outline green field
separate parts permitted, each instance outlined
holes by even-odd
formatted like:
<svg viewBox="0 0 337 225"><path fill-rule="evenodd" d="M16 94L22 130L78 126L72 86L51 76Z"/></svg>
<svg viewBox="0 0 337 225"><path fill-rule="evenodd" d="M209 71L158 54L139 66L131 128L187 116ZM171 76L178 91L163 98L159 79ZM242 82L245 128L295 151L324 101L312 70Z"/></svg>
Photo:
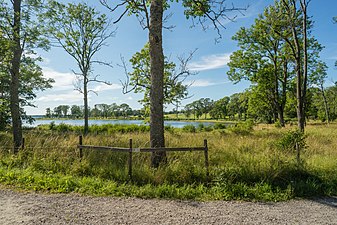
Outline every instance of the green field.
<svg viewBox="0 0 337 225"><path fill-rule="evenodd" d="M228 200L235 199L273 201L285 200L297 197L303 197L337 195L337 124L309 124L306 129L305 146L301 153L301 164L297 163L293 140L295 126L281 129L276 128L272 125L257 125L252 129L251 124L243 123L235 127L218 129L201 127L195 129L187 128L183 129L171 128L166 130L166 147L182 147L203 146L203 139L207 139L209 147L210 177L206 177L204 165L204 154L200 152L168 152L168 163L157 169L150 168L150 153L134 153L133 180L129 180L127 166L128 154L115 152L84 150L84 157L80 161L77 147L79 131L69 126L63 127L58 126L27 130L25 132L25 147L17 156L9 153L12 142L10 133L4 132L0 133L0 181L2 185L18 189L50 192L55 193L66 193L73 192L91 195L131 196L146 198L163 198L209 200ZM91 128L91 133L84 138L84 144L110 146L128 147L129 139L133 138L133 147L149 147L149 134L146 128L129 128L119 125L119 127L96 126Z"/></svg>

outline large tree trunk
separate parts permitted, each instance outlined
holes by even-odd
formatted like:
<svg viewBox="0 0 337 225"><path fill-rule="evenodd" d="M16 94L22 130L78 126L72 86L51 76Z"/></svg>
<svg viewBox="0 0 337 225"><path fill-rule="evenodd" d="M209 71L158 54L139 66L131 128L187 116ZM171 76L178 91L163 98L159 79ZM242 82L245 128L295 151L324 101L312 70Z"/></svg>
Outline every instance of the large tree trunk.
<svg viewBox="0 0 337 225"><path fill-rule="evenodd" d="M163 9L163 0L151 0L150 13L149 41L150 58L151 72L151 80L150 103L150 135L151 147L165 147L164 134L164 128L163 105L163 86L164 64L164 58L162 44L162 31ZM158 167L160 163L166 161L166 152L153 152L151 159L151 165L154 167Z"/></svg>
<svg viewBox="0 0 337 225"><path fill-rule="evenodd" d="M306 104L307 81L308 77L307 75L308 61L307 42L307 4L306 0L302 0L300 1L303 15L303 54L303 80L301 97L302 99L302 118L304 119L302 119L300 127L301 131L304 131L305 120Z"/></svg>
<svg viewBox="0 0 337 225"><path fill-rule="evenodd" d="M14 11L13 34L13 57L11 61L11 67L10 71L11 75L10 98L10 106L12 121L12 128L14 145L13 152L17 153L22 143L22 124L20 112L19 92L20 74L20 64L22 52L20 41L20 33L21 25L20 27L21 13L21 0L14 0L13 5Z"/></svg>
<svg viewBox="0 0 337 225"><path fill-rule="evenodd" d="M88 91L87 87L88 85L88 81L87 81L88 79L86 74L84 77L83 96L84 94L84 135L87 135L88 133L88 120L89 116L88 103Z"/></svg>

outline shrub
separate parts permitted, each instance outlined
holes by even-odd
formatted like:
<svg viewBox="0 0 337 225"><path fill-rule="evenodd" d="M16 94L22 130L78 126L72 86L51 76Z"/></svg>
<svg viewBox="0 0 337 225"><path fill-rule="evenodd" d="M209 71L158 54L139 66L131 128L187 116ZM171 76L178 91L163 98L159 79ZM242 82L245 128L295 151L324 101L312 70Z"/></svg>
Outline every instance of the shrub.
<svg viewBox="0 0 337 225"><path fill-rule="evenodd" d="M276 141L276 145L278 149L285 151L291 151L296 150L296 144L301 148L299 149L303 149L307 147L306 142L306 136L304 133L297 129L298 130L293 130L289 131L283 135L280 139Z"/></svg>
<svg viewBox="0 0 337 225"><path fill-rule="evenodd" d="M251 131L253 131L254 124L253 120L248 120L244 122L240 122L236 124L235 125L235 126L229 128L230 131L236 134L246 135L251 133Z"/></svg>
<svg viewBox="0 0 337 225"><path fill-rule="evenodd" d="M186 125L181 129L186 132L190 132L195 133L196 131L196 127L193 125Z"/></svg>
<svg viewBox="0 0 337 225"><path fill-rule="evenodd" d="M213 126L214 129L226 129L227 127L227 125L222 123L215 123Z"/></svg>

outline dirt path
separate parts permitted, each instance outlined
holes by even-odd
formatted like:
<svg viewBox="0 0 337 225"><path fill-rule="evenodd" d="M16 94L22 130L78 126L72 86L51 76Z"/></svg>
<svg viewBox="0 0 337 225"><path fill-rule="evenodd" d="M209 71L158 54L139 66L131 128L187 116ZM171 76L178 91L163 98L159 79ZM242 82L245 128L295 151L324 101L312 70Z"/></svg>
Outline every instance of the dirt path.
<svg viewBox="0 0 337 225"><path fill-rule="evenodd" d="M337 224L337 198L329 198L310 200L295 200L287 202L275 203L257 203L232 201L228 202L224 201L206 202L179 201L165 200L148 200L132 198L92 197L83 197L71 194L67 195L49 195L33 193L22 193L9 190L0 190L0 224L4 225L11 224L128 224L211 224L326 224Z"/></svg>

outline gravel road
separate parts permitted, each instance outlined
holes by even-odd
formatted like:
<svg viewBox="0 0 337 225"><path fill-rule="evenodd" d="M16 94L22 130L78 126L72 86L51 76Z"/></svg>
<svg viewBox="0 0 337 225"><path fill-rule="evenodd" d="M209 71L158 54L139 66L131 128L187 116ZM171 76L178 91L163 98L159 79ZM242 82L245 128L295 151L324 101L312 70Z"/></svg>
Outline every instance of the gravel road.
<svg viewBox="0 0 337 225"><path fill-rule="evenodd" d="M54 194L50 195L37 193L24 193L13 191L6 189L0 189L0 224L4 225L11 224L128 224L198 224L307 224L337 224L337 198L323 198L311 200L294 200L286 202L274 203L260 203L229 201L200 202L190 201L165 200L128 198L100 197L85 197L72 194Z"/></svg>

